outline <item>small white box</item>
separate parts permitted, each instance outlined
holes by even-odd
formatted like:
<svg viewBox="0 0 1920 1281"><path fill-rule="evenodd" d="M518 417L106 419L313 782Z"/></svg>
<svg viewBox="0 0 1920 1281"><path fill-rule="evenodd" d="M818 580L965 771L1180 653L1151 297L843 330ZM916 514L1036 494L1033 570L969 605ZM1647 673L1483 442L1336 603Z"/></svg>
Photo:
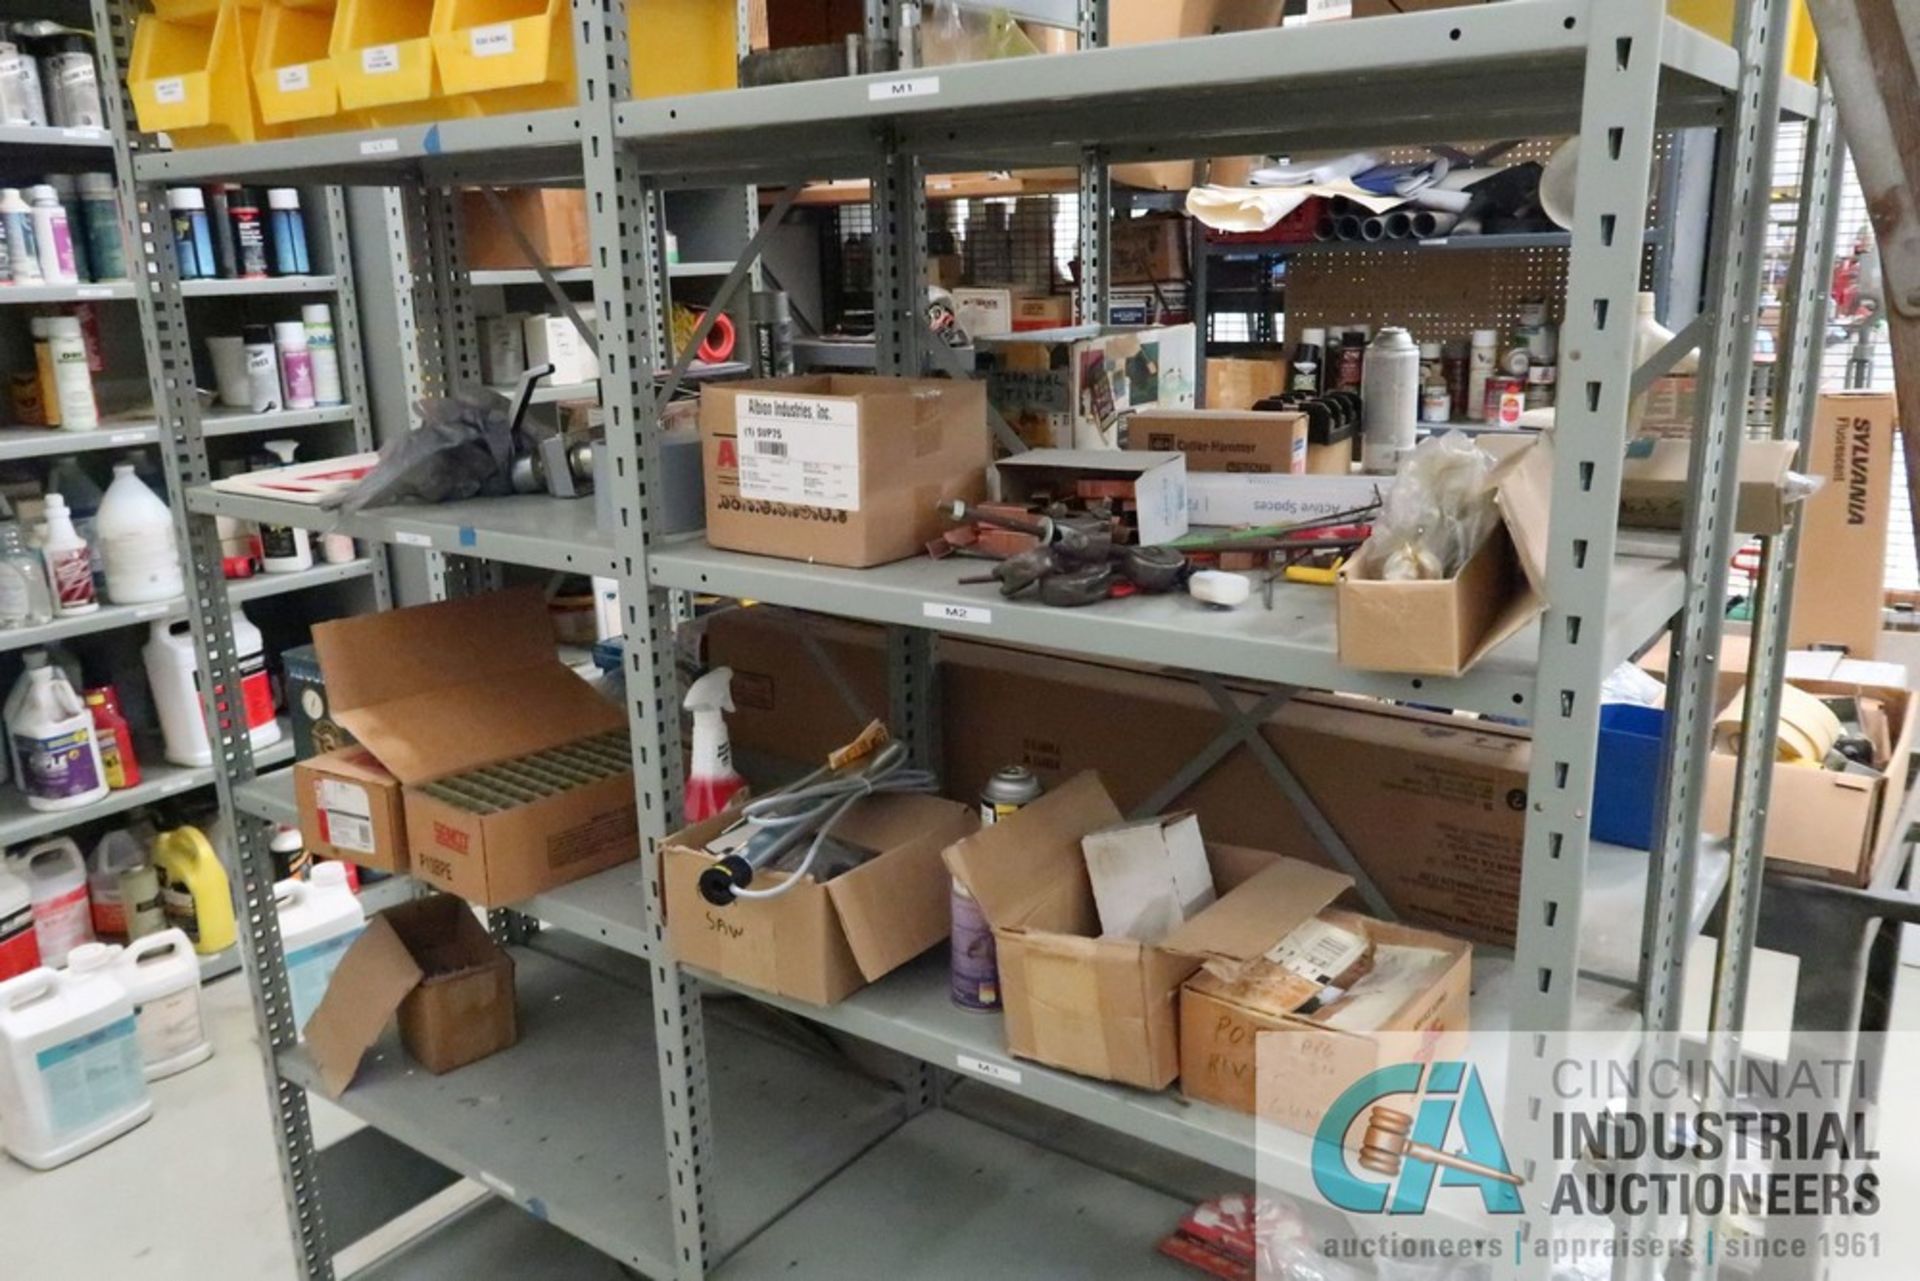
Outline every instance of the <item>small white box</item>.
<svg viewBox="0 0 1920 1281"><path fill-rule="evenodd" d="M1190 473L1186 488L1189 517L1192 525L1218 527L1276 525L1319 519L1368 506L1391 489L1393 477L1225 473Z"/></svg>
<svg viewBox="0 0 1920 1281"><path fill-rule="evenodd" d="M527 366L532 369L550 363L555 367L548 383L562 386L597 381L599 374L597 357L568 317L541 314L527 317L523 325Z"/></svg>
<svg viewBox="0 0 1920 1281"><path fill-rule="evenodd" d="M955 313L964 332L971 338L976 339L1011 335L1014 331L1014 295L1010 289L980 288L957 288L951 291Z"/></svg>

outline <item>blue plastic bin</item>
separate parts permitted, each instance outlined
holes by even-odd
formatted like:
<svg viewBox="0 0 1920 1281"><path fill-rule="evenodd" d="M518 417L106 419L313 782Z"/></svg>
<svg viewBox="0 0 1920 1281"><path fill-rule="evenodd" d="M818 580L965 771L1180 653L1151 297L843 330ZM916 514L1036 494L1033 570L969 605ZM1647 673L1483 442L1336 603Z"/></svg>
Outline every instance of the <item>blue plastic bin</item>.
<svg viewBox="0 0 1920 1281"><path fill-rule="evenodd" d="M1595 783L1590 832L1594 839L1643 850L1650 848L1657 805L1666 715L1664 710L1624 704L1608 704L1601 708Z"/></svg>

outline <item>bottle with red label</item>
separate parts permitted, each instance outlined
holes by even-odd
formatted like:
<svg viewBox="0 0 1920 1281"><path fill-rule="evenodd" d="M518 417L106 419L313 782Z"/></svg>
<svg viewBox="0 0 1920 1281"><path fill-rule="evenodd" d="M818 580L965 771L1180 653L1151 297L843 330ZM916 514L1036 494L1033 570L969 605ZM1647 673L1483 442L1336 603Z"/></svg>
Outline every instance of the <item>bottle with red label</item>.
<svg viewBox="0 0 1920 1281"><path fill-rule="evenodd" d="M34 924L31 891L22 880L4 867L0 867L0 982L35 969L41 963Z"/></svg>
<svg viewBox="0 0 1920 1281"><path fill-rule="evenodd" d="M103 767L109 789L118 790L136 786L142 779L130 726L119 706L117 693L112 685L91 687L85 691L84 700L92 717Z"/></svg>
<svg viewBox="0 0 1920 1281"><path fill-rule="evenodd" d="M42 548L52 592L54 613L62 618L96 612L100 606L95 593L91 548L76 530L69 508L61 494L55 492L45 495L46 534Z"/></svg>
<svg viewBox="0 0 1920 1281"><path fill-rule="evenodd" d="M210 765L213 756L201 703L197 662L189 623L183 620L155 621L143 654L150 687L163 732L165 758L172 763L189 767ZM256 752L279 741L280 735L260 630L236 607L232 612L233 637L239 663L240 693L238 711L244 714L252 747Z"/></svg>
<svg viewBox="0 0 1920 1281"><path fill-rule="evenodd" d="M72 948L94 941L85 863L78 848L70 838L62 837L42 841L21 854L16 867L29 888L32 914L40 963L50 967L62 966Z"/></svg>

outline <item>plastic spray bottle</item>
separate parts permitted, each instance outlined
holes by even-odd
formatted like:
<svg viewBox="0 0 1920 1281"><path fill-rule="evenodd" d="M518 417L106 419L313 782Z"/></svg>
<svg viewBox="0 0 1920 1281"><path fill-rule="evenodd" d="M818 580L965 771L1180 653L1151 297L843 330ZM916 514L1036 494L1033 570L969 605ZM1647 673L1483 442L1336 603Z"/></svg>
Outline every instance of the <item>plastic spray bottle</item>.
<svg viewBox="0 0 1920 1281"><path fill-rule="evenodd" d="M687 823L698 823L723 811L734 794L745 786L745 781L733 768L728 733L723 713L734 711L730 686L733 673L729 667L716 668L693 683L685 697L683 706L693 716L693 747L691 768L685 791L684 818Z"/></svg>

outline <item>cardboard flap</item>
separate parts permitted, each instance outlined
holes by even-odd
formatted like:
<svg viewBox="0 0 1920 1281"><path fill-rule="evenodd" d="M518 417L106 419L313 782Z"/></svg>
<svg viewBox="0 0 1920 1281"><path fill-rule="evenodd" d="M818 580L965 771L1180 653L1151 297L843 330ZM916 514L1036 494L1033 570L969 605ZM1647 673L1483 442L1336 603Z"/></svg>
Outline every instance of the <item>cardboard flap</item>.
<svg viewBox="0 0 1920 1281"><path fill-rule="evenodd" d="M898 795L875 797L855 808L835 830L835 835L888 853L827 882L825 888L858 969L868 982L877 981L946 936L949 926L949 883L942 860L943 849L978 827L978 816L970 807L932 796ZM863 823L855 823L862 810L870 811Z"/></svg>
<svg viewBox="0 0 1920 1281"><path fill-rule="evenodd" d="M512 697L500 697L503 688L426 691L370 706L336 712L336 719L376 754L380 762L404 784L414 785L552 748L587 736L622 729L626 723L620 709L606 702L585 681L554 661L544 668L522 669L505 678Z"/></svg>
<svg viewBox="0 0 1920 1281"><path fill-rule="evenodd" d="M398 1011L405 998L422 982L422 972L391 922L383 915L374 917L343 956L330 981L327 992L304 1030L308 1051L319 1073L323 1094L337 1099L351 1082L364 1055Z"/></svg>
<svg viewBox="0 0 1920 1281"><path fill-rule="evenodd" d="M1119 824L1123 818L1094 772L1084 772L1010 817L946 849L945 859L950 870L977 899L987 920L996 930L1032 926L1069 933L1092 934L1097 927L1092 890L1080 842L1085 833Z"/></svg>
<svg viewBox="0 0 1920 1281"><path fill-rule="evenodd" d="M1522 570L1532 590L1533 604L1545 599L1555 458L1552 439L1543 436L1501 464L1495 471L1496 501Z"/></svg>
<svg viewBox="0 0 1920 1281"><path fill-rule="evenodd" d="M1196 958L1221 958L1246 962L1264 954L1298 926L1327 908L1353 885L1351 879L1342 873L1284 856L1186 922L1159 944L1162 950Z"/></svg>
<svg viewBox="0 0 1920 1281"><path fill-rule="evenodd" d="M524 669L557 665L544 597L539 589L530 587L404 609L324 622L313 627L313 643L327 685L328 703L335 712L374 705L423 692L449 691L464 685L490 685Z"/></svg>

